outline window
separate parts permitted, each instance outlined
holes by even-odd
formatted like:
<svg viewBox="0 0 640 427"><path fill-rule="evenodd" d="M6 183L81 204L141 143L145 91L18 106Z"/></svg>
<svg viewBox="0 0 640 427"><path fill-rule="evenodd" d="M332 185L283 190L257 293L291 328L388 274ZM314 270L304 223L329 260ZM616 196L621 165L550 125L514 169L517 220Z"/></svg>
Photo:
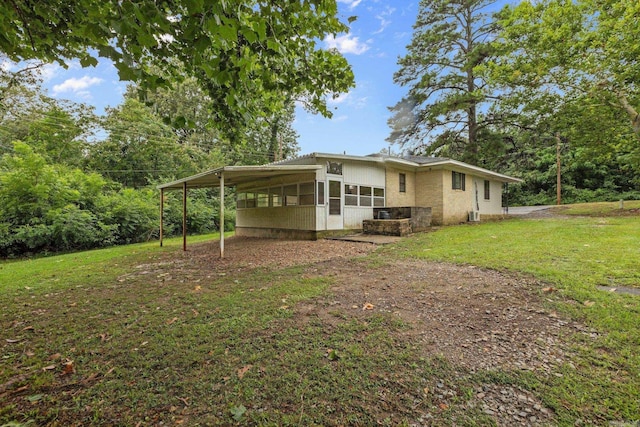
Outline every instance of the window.
<svg viewBox="0 0 640 427"><path fill-rule="evenodd" d="M279 207L283 206L283 194L282 187L273 187L269 189L270 202L270 206L275 207Z"/></svg>
<svg viewBox="0 0 640 427"><path fill-rule="evenodd" d="M399 176L399 192L403 193L406 192L406 174L402 173L400 173Z"/></svg>
<svg viewBox="0 0 640 427"><path fill-rule="evenodd" d="M287 206L294 206L298 205L298 191L297 184L292 184L294 185L283 186L284 192L284 205Z"/></svg>
<svg viewBox="0 0 640 427"><path fill-rule="evenodd" d="M341 183L338 181L333 181L329 180L329 215L341 215Z"/></svg>
<svg viewBox="0 0 640 427"><path fill-rule="evenodd" d="M383 188L374 188L374 206L377 207L385 207L384 190Z"/></svg>
<svg viewBox="0 0 640 427"><path fill-rule="evenodd" d="M486 200L490 200L490 181L488 180L484 180L484 199Z"/></svg>
<svg viewBox="0 0 640 427"><path fill-rule="evenodd" d="M317 204L320 205L324 205L325 203L325 187L324 182L319 181L317 184L317 190L318 188L317 197Z"/></svg>
<svg viewBox="0 0 640 427"><path fill-rule="evenodd" d="M452 172L452 189L465 191L465 175L466 174L453 171Z"/></svg>
<svg viewBox="0 0 640 427"><path fill-rule="evenodd" d="M237 208L246 208L246 193L237 193Z"/></svg>
<svg viewBox="0 0 640 427"><path fill-rule="evenodd" d="M268 189L261 189L256 191L256 206L259 207L268 207L269 205L269 196Z"/></svg>
<svg viewBox="0 0 640 427"><path fill-rule="evenodd" d="M299 186L299 205L313 205L315 196L314 191L315 184L312 182L308 183L301 183Z"/></svg>
<svg viewBox="0 0 640 427"><path fill-rule="evenodd" d="M255 193L246 193L246 208L255 208L256 206L256 202Z"/></svg>
<svg viewBox="0 0 640 427"><path fill-rule="evenodd" d="M343 166L342 163L336 162L327 162L327 173L330 174L341 175L343 174L342 169Z"/></svg>
<svg viewBox="0 0 640 427"><path fill-rule="evenodd" d="M345 184L345 206L358 206L358 186L354 185Z"/></svg>
<svg viewBox="0 0 640 427"><path fill-rule="evenodd" d="M366 186L360 186L360 206L372 206L372 187Z"/></svg>

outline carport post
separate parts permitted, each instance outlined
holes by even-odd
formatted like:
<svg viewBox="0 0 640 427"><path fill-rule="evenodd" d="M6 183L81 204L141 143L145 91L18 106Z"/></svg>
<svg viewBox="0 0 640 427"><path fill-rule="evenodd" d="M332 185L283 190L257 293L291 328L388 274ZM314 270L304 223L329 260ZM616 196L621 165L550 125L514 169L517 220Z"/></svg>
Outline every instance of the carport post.
<svg viewBox="0 0 640 427"><path fill-rule="evenodd" d="M219 222L220 226L220 258L224 258L224 195L225 197L224 190L224 172L220 172L220 218Z"/></svg>
<svg viewBox="0 0 640 427"><path fill-rule="evenodd" d="M183 210L182 214L183 247L183 251L187 251L187 223L186 219L187 211L187 184L185 181L183 184Z"/></svg>
<svg viewBox="0 0 640 427"><path fill-rule="evenodd" d="M164 201L164 191L163 187L160 191L160 224L159 233L160 247L164 246L163 245L163 221Z"/></svg>

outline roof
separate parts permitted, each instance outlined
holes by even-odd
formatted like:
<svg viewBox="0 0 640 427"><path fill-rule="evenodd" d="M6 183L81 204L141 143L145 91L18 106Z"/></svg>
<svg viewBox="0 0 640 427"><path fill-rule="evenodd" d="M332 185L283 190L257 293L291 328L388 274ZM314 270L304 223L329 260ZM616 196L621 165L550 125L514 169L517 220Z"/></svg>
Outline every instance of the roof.
<svg viewBox="0 0 640 427"><path fill-rule="evenodd" d="M313 172L322 168L322 166L316 165L264 165L262 166L227 166L210 170L171 182L163 184L157 186L158 189L182 189L186 183L187 188L196 188L215 187L220 185L220 178L224 173L225 181L225 186L233 186L245 182L252 182L262 178L270 178L270 177Z"/></svg>
<svg viewBox="0 0 640 427"><path fill-rule="evenodd" d="M344 160L385 164L390 164L396 167L409 169L417 171L425 168L450 169L462 172L470 173L482 177L492 179L496 181L513 183L522 182L521 179L502 174L483 168L459 161L448 158L438 157L416 156L407 155L402 157L398 157L381 154L374 154L366 156L358 156L343 154L335 154L314 152L309 154L273 163L275 165L298 164L304 163L305 160L312 158L323 158L339 160Z"/></svg>
<svg viewBox="0 0 640 427"><path fill-rule="evenodd" d="M396 157L382 154L377 154L366 156L358 156L343 154L334 154L313 152L309 154L290 159L259 166L226 166L210 170L171 182L156 186L160 189L182 189L186 183L186 188L201 188L218 186L220 177L224 174L225 180L225 186L234 186L238 184L279 176L313 172L322 169L321 165L307 163L309 159L315 159L319 158L335 160L365 162L372 163L417 171L427 169L450 169L471 174L501 182L521 182L523 180L448 158L417 156Z"/></svg>

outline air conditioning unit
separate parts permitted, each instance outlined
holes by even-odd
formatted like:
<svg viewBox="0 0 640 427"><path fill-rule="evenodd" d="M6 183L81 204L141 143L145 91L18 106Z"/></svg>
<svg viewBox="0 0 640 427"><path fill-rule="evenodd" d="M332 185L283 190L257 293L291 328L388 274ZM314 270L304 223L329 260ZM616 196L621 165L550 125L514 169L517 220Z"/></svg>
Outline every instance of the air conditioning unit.
<svg viewBox="0 0 640 427"><path fill-rule="evenodd" d="M469 221L476 222L480 221L480 215L479 211L469 211L469 213L468 217Z"/></svg>

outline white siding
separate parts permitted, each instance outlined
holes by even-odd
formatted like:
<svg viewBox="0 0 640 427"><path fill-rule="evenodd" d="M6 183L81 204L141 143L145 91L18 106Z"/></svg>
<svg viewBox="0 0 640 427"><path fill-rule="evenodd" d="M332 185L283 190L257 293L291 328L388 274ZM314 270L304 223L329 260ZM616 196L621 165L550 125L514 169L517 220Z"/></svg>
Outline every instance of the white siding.
<svg viewBox="0 0 640 427"><path fill-rule="evenodd" d="M354 184L380 187L384 188L385 186L386 176L384 167L370 164L348 163L344 163L343 170L344 184Z"/></svg>
<svg viewBox="0 0 640 427"><path fill-rule="evenodd" d="M373 219L373 207L356 207L348 206L344 208L344 229L362 229L362 221L365 219Z"/></svg>
<svg viewBox="0 0 640 427"><path fill-rule="evenodd" d="M236 215L236 224L238 227L269 228L275 228L301 230L315 230L316 222L316 206L291 206L289 207L264 208L238 209Z"/></svg>
<svg viewBox="0 0 640 427"><path fill-rule="evenodd" d="M316 230L326 230L327 228L327 209L326 205L320 205L322 206L318 206L315 208L316 222Z"/></svg>

